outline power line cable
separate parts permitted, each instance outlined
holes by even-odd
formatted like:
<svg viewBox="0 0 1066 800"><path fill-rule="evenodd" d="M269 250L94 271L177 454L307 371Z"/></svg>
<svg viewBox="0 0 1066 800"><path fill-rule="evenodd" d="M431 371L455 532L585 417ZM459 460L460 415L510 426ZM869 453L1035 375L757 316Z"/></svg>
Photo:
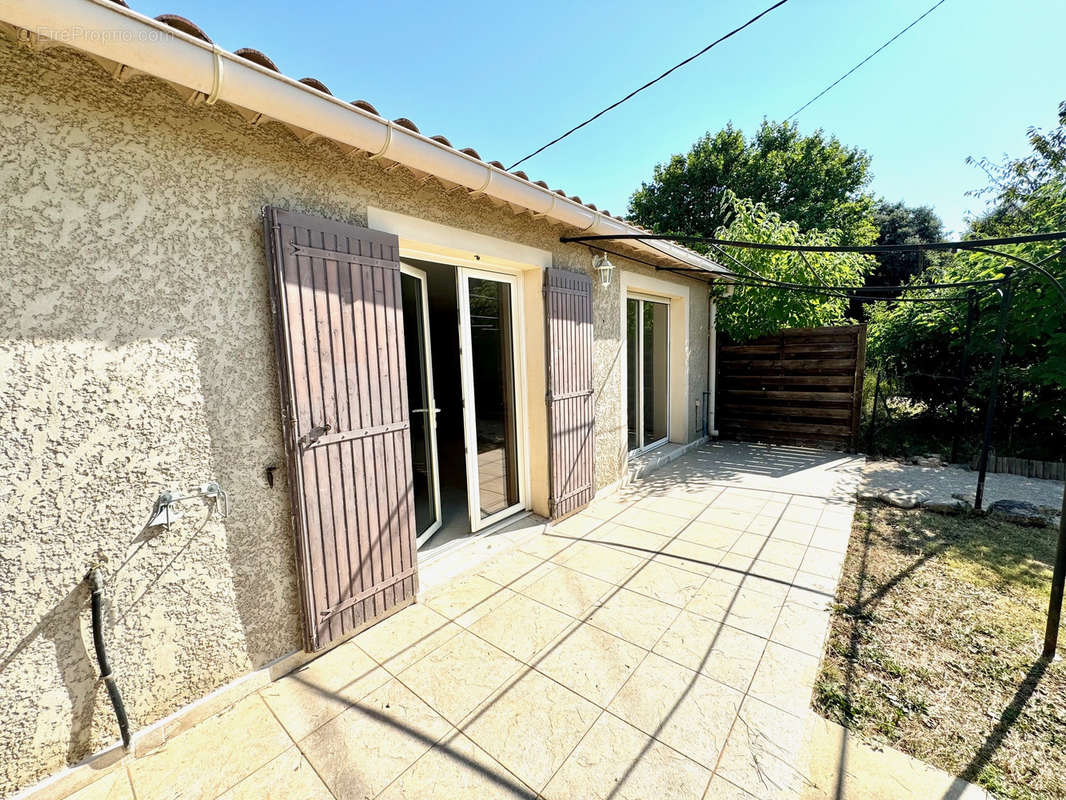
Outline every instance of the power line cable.
<svg viewBox="0 0 1066 800"><path fill-rule="evenodd" d="M800 113L827 93L899 38L945 2L947 0L939 0L935 4L858 63L789 116L785 121L790 121Z"/></svg>
<svg viewBox="0 0 1066 800"><path fill-rule="evenodd" d="M743 24L725 34L702 49L641 86L551 141L510 165L507 169L509 171L564 139L630 99L641 92L662 80L675 71L693 61L713 48L751 25L772 11L785 4L789 0L779 0Z"/></svg>

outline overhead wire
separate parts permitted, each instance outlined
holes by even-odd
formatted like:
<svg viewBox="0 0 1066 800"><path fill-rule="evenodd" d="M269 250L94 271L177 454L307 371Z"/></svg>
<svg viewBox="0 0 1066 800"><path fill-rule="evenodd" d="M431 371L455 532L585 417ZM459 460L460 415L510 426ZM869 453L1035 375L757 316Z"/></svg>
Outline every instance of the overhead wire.
<svg viewBox="0 0 1066 800"><path fill-rule="evenodd" d="M694 54L668 69L657 77L649 81L554 139L515 162L507 168L508 171L546 150L597 119L668 76L675 71L698 58L719 44L725 41L753 24L766 15L785 4L789 0L779 0L741 25L733 29L709 44Z"/></svg>
<svg viewBox="0 0 1066 800"><path fill-rule="evenodd" d="M786 118L786 122L791 120L839 84L929 15L947 0L939 0L935 4L855 65Z"/></svg>

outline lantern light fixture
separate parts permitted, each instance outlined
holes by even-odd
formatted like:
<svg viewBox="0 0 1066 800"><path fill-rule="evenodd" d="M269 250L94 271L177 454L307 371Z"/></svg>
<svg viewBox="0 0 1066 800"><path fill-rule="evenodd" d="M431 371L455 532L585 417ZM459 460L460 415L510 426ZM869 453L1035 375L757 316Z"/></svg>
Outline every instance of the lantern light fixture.
<svg viewBox="0 0 1066 800"><path fill-rule="evenodd" d="M601 285L605 287L609 286L611 282L611 278L615 267L610 261L605 252L595 256L593 260L593 265L599 274Z"/></svg>

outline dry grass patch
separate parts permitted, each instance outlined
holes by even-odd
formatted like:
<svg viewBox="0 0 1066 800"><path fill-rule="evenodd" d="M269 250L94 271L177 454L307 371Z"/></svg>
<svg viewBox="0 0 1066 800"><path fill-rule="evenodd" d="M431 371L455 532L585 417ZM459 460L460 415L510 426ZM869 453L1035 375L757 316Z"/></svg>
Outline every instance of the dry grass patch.
<svg viewBox="0 0 1066 800"><path fill-rule="evenodd" d="M1066 662L1039 662L1056 535L1053 530L1022 527L978 517L946 517L918 510L904 511L875 504L862 504L857 511L825 659L814 693L818 712L872 739L879 740L956 775L978 783L1002 797L1023 800L1066 797Z"/></svg>

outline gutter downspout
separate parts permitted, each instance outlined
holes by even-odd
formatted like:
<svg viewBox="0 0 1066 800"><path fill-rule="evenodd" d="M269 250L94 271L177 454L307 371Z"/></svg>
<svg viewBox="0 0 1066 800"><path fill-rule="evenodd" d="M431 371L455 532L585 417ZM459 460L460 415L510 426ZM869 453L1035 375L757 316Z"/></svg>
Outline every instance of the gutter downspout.
<svg viewBox="0 0 1066 800"><path fill-rule="evenodd" d="M716 349L717 345L716 318L717 309L713 294L708 293L708 344L707 367L707 407L705 411L707 415L707 423L708 435L713 438L718 438L719 432L715 426L716 396Z"/></svg>
<svg viewBox="0 0 1066 800"><path fill-rule="evenodd" d="M0 0L0 20L33 32L42 37L204 94L212 103L225 102L390 160L551 218L590 235L639 234L643 231L517 176L274 71L107 0ZM650 255L665 255L710 273L725 271L720 265L674 244L661 242L653 246L635 240L634 246Z"/></svg>

